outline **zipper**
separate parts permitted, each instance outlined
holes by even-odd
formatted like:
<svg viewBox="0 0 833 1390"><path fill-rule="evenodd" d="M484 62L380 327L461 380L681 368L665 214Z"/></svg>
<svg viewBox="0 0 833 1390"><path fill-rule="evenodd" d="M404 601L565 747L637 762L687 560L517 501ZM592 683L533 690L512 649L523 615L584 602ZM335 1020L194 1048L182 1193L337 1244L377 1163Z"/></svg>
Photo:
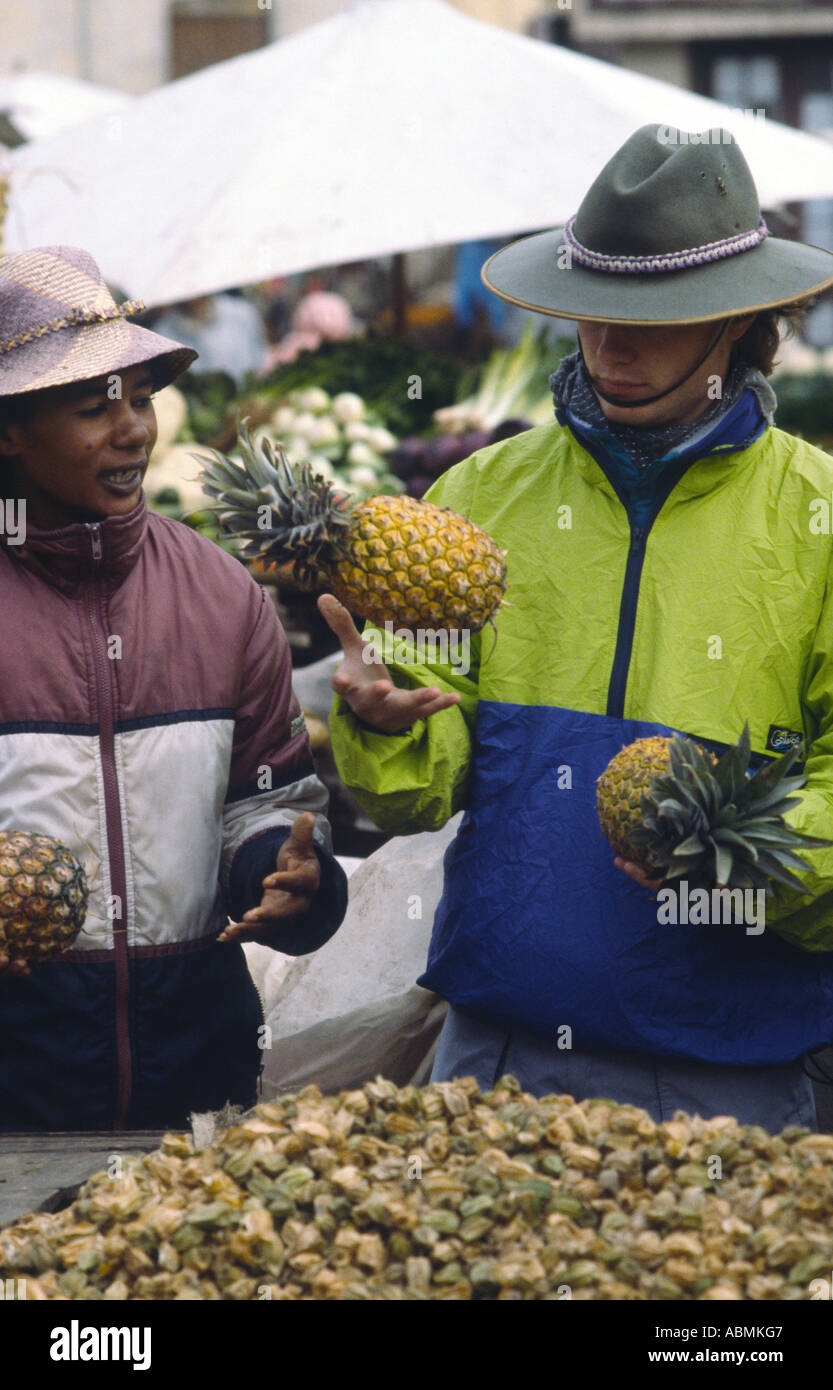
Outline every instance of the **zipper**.
<svg viewBox="0 0 833 1390"><path fill-rule="evenodd" d="M603 453L599 457L581 433L573 432L578 444L592 457L607 479L624 509L629 523L631 537L621 597L616 642L609 684L606 711L609 717L623 718L627 683L632 652L633 639L641 578L648 535L670 494L691 466L700 459L692 458L681 461L664 479L664 485L657 497L655 507L644 526L634 526L626 499ZM740 445L731 446L735 449L744 449L757 438L759 433L752 432ZM556 412L559 423L564 425L564 419Z"/></svg>
<svg viewBox="0 0 833 1390"><path fill-rule="evenodd" d="M93 577L87 588L87 614L92 636L100 750L104 796L106 833L110 872L111 891L120 906L119 914L112 918L116 976L116 1030L117 1092L115 1130L124 1129L132 1090L132 1066L129 1011L129 969L125 913L126 903L126 872L118 779L115 756L115 723L112 670L106 651L106 627L104 601L97 579ZM100 524L86 523L90 535L92 559L98 565L103 557Z"/></svg>
<svg viewBox="0 0 833 1390"><path fill-rule="evenodd" d="M87 527L90 533L92 553L92 558L97 563L101 561L103 554L103 550L101 541L100 526L98 523L87 523Z"/></svg>
<svg viewBox="0 0 833 1390"><path fill-rule="evenodd" d="M256 1080L256 1091L259 1103L262 1099L263 1095L263 1075L265 1068L265 1058L264 1051L261 1049L261 1059ZM266 1026L264 999L256 983L252 980L258 1000L261 1019L261 1027Z"/></svg>
<svg viewBox="0 0 833 1390"><path fill-rule="evenodd" d="M631 539L622 590L616 644L609 685L607 703L607 715L619 718L623 717L625 693L631 656L640 581L644 560L647 537L650 527L631 527Z"/></svg>
<svg viewBox="0 0 833 1390"><path fill-rule="evenodd" d="M616 493L628 517L631 536L621 596L615 649L609 684L606 711L608 716L623 719L627 683L631 659L639 592L648 536L661 510L674 488L695 460L687 460L677 466L665 480L665 485L656 500L656 504L645 525L637 526L632 523L625 498L605 462L593 456Z"/></svg>

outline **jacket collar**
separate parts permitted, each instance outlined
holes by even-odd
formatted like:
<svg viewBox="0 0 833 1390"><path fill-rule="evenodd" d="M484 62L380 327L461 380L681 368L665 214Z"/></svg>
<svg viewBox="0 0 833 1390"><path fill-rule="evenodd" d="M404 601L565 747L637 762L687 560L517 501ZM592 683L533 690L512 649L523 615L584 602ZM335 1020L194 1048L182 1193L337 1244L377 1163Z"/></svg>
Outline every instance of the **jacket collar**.
<svg viewBox="0 0 833 1390"><path fill-rule="evenodd" d="M4 535L0 540L7 555L46 582L66 591L87 580L100 579L110 588L118 587L135 565L145 538L148 524L148 511L145 497L143 493L136 506L123 516L110 517L94 523L74 523L58 529L43 529L33 526L27 520L24 543L15 545Z"/></svg>
<svg viewBox="0 0 833 1390"><path fill-rule="evenodd" d="M649 512L670 468L684 467L684 474L675 488L692 495L708 491L722 480L725 471L717 462L722 458L735 471L741 464L739 455L749 450L769 430L770 424L754 392L747 389L731 409L692 443L672 451L652 469L640 475L623 449L617 447L615 437L591 431L567 410L557 411L555 416L600 468L610 494L627 497L629 510L636 512L634 520L644 520L643 513ZM697 465L702 462L709 466L701 470ZM594 469L596 483L601 481ZM750 454L744 462L752 461Z"/></svg>

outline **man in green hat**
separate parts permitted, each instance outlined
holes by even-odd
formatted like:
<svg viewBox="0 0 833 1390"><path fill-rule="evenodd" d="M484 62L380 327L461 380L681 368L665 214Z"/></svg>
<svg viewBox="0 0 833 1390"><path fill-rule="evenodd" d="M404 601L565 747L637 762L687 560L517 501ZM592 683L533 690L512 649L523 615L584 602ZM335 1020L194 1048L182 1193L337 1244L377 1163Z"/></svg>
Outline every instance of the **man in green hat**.
<svg viewBox="0 0 833 1390"><path fill-rule="evenodd" d="M661 925L651 879L612 855L595 816L596 781L613 755L640 737L678 732L717 752L734 743L749 722L754 764L763 766L786 746L803 745L807 786L788 820L808 835L830 836L833 788L833 547L812 518L833 495L833 462L827 454L773 427L774 396L769 384L782 322L794 319L796 305L833 283L833 254L768 235L748 165L726 131L696 138L657 125L637 130L606 165L565 227L523 239L494 254L483 269L484 282L500 297L531 311L578 321L579 348L552 376L557 421L481 450L437 480L427 499L471 517L507 549L511 607L501 609L496 643L475 633L470 673L406 662L368 664L349 614L328 595L320 606L345 646L330 724L339 772L377 824L396 834L439 828L460 809L466 813L445 859L445 882L422 984L450 1000L433 1079L472 1074L485 1089L510 1072L529 1090L637 1103L664 1120L678 1108L707 1115L728 1113L776 1131L790 1124L816 1125L814 1099L802 1058L833 1035L833 914L799 930L788 919L805 898L779 888L769 900L763 932L723 923ZM807 852L806 890L815 895L833 888L833 850Z"/></svg>

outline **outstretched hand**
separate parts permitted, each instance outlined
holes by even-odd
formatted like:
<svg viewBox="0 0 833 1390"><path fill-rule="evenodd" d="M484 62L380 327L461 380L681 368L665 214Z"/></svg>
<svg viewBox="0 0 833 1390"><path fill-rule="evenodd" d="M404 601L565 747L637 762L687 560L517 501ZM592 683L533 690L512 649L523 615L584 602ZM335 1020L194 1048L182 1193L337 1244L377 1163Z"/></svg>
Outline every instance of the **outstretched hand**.
<svg viewBox="0 0 833 1390"><path fill-rule="evenodd" d="M298 816L292 824L290 834L278 850L276 870L261 881L264 891L260 905L245 913L240 923L228 925L216 940L221 942L257 940L260 935L272 928L303 915L308 911L320 883L320 862L313 845L314 815L308 811Z"/></svg>
<svg viewBox="0 0 833 1390"><path fill-rule="evenodd" d="M322 594L317 601L319 610L341 643L344 659L332 678L332 688L342 696L354 714L366 723L388 733L401 732L419 720L460 702L460 695L455 692L443 692L437 687L405 689L396 686L383 662L371 652L372 644L364 639L358 631L348 611L333 594Z"/></svg>

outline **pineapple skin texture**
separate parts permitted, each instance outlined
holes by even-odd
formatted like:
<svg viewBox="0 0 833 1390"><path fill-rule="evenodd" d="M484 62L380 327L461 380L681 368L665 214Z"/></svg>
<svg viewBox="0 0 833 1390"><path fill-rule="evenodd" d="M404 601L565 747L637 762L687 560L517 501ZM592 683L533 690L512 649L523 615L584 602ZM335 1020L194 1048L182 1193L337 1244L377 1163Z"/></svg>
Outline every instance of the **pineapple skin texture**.
<svg viewBox="0 0 833 1390"><path fill-rule="evenodd" d="M630 836L642 823L642 804L654 775L668 773L670 766L669 748L672 737L659 735L638 740L624 748L609 762L597 783L597 810L603 831L617 855L636 864L649 873L658 870L646 854L646 846L633 846Z"/></svg>
<svg viewBox="0 0 833 1390"><path fill-rule="evenodd" d="M89 893L84 870L69 848L48 836L14 830L0 832L0 953L10 958L37 962L53 959L69 948L82 928L86 913Z"/></svg>
<svg viewBox="0 0 833 1390"><path fill-rule="evenodd" d="M331 590L346 607L381 627L388 620L397 628L479 631L499 607L505 590L506 562L496 542L478 526L454 512L414 498L377 495L354 505L351 525L338 558L327 572Z"/></svg>

